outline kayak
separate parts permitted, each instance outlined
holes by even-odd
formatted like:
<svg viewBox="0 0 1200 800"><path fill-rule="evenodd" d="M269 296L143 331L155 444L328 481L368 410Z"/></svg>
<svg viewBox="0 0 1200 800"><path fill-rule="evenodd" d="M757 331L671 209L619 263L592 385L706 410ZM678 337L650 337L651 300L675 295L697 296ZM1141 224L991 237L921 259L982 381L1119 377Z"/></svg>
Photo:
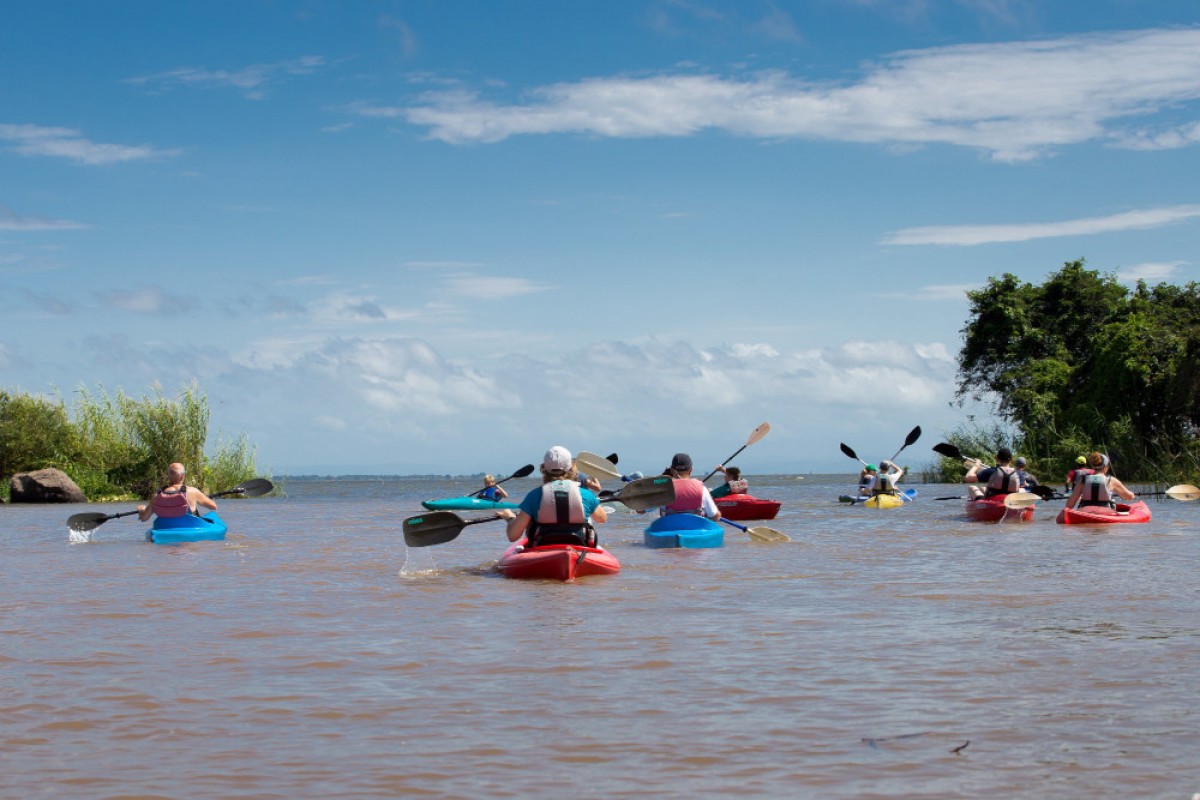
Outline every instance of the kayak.
<svg viewBox="0 0 1200 800"><path fill-rule="evenodd" d="M1098 524L1121 523L1147 523L1151 521L1151 511L1143 500L1129 504L1117 503L1115 508L1107 506L1085 506L1073 509L1065 508L1059 512L1055 521L1059 524Z"/></svg>
<svg viewBox="0 0 1200 800"><path fill-rule="evenodd" d="M896 508L914 500L918 493L916 489L906 489L895 495L876 495L866 498L843 495L838 498L840 502L852 504L859 503L871 508Z"/></svg>
<svg viewBox="0 0 1200 800"><path fill-rule="evenodd" d="M1021 508L1007 508L1004 502L1006 495L994 495L989 497L973 498L968 498L966 502L966 511L968 518L974 521L993 522L998 522L1002 520L1027 522L1032 520L1035 508L1032 504Z"/></svg>
<svg viewBox="0 0 1200 800"><path fill-rule="evenodd" d="M151 527L146 533L146 539L157 544L172 544L225 539L228 525L213 511L204 516L188 515L177 517L155 517Z"/></svg>
<svg viewBox="0 0 1200 800"><path fill-rule="evenodd" d="M421 505L429 510L488 510L507 509L514 510L519 508L519 504L501 500L487 500L470 496L428 500L422 501Z"/></svg>
<svg viewBox="0 0 1200 800"><path fill-rule="evenodd" d="M527 540L522 538L510 546L501 557L497 565L497 570L507 578L553 580L567 582L583 577L595 575L611 575L620 572L620 563L616 557L602 548L594 548L577 545L548 545L526 548Z"/></svg>
<svg viewBox="0 0 1200 800"><path fill-rule="evenodd" d="M769 520L775 518L781 506L780 501L757 498L747 494L729 494L715 500L722 517L732 520Z"/></svg>
<svg viewBox="0 0 1200 800"><path fill-rule="evenodd" d="M644 531L644 545L653 548L714 548L723 546L725 529L715 522L699 515L686 513L664 515L651 523Z"/></svg>

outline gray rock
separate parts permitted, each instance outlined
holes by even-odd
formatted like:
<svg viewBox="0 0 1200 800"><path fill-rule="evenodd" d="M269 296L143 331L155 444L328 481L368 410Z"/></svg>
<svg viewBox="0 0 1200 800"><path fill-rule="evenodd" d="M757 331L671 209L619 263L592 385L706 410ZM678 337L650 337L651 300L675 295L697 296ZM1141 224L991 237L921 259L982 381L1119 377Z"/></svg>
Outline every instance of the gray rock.
<svg viewBox="0 0 1200 800"><path fill-rule="evenodd" d="M51 468L30 472L14 474L10 480L10 503L79 503L86 502L86 498L81 490L70 477L60 470Z"/></svg>

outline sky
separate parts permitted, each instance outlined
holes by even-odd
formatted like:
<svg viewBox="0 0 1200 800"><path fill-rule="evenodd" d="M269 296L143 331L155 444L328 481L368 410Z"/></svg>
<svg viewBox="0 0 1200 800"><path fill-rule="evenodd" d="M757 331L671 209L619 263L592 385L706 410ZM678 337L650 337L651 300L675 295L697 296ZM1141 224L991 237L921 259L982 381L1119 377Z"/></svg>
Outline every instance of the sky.
<svg viewBox="0 0 1200 800"><path fill-rule="evenodd" d="M988 406L957 405L957 355L970 308L965 292L1007 272L1035 284L1075 258L1128 284L1196 281L1200 220L1200 6L1190 0L741 0L464 0L120 2L10 0L0 11L0 388L72 399L81 390L173 397L194 384L210 401L210 446L246 435L269 473L508 474L556 444L608 455L630 470L659 471L684 450L704 469L730 456L764 420L772 431L735 460L747 473L856 471L841 441L872 462L891 456L916 424L925 432L901 461L932 463L929 447L960 426L990 421Z"/></svg>

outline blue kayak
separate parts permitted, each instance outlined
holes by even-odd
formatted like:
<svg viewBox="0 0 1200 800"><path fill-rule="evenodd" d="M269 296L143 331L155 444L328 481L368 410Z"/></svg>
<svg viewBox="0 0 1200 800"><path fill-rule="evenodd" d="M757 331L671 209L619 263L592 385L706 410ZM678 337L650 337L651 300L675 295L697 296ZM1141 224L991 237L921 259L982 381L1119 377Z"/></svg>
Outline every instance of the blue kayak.
<svg viewBox="0 0 1200 800"><path fill-rule="evenodd" d="M157 544L172 544L225 539L228 525L213 511L204 516L187 515L178 517L155 517L151 527L146 533L146 539Z"/></svg>
<svg viewBox="0 0 1200 800"><path fill-rule="evenodd" d="M645 546L653 548L714 548L723 546L724 538L724 529L716 522L695 514L682 513L668 515L658 518L645 529L644 536Z"/></svg>
<svg viewBox="0 0 1200 800"><path fill-rule="evenodd" d="M514 510L519 508L518 504L506 501L485 500L478 497L467 496L461 497L422 501L421 505L429 510L486 510L507 509Z"/></svg>

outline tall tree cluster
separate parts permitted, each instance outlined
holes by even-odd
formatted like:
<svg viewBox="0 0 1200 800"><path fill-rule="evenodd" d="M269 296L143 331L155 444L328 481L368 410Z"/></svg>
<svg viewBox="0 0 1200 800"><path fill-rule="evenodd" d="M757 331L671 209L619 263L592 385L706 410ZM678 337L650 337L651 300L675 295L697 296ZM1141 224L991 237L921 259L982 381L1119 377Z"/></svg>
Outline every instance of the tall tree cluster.
<svg viewBox="0 0 1200 800"><path fill-rule="evenodd" d="M1022 450L1062 467L1086 448L1111 451L1128 475L1150 480L1197 472L1200 444L1200 288L1195 282L1180 286L1161 283L1150 288L1142 281L1131 291L1116 281L1115 276L1091 270L1080 260L1069 262L1040 285L1022 282L1012 274L990 279L985 287L968 293L971 309L959 357L958 396L994 400L1001 415L1018 427Z"/></svg>

